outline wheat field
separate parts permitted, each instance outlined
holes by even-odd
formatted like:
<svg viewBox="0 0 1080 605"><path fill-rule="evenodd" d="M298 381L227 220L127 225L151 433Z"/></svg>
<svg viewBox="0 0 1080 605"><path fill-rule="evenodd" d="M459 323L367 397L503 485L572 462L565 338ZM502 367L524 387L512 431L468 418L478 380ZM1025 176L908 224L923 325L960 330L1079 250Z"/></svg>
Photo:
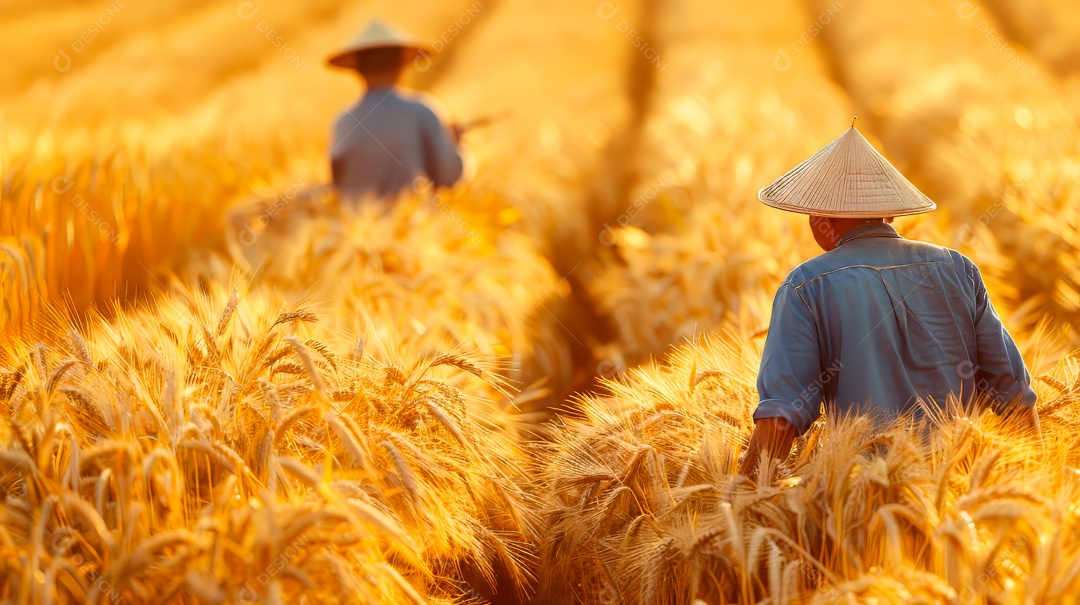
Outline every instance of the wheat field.
<svg viewBox="0 0 1080 605"><path fill-rule="evenodd" d="M692 0L448 0L441 2L341 1L0 0L0 335L0 600L5 603L719 604L856 603L1042 604L1080 602L1080 187L1080 14L1069 0L780 0L770 3ZM1034 437L992 413L950 403L879 426L864 418L822 418L754 483L735 472L753 426L756 375L774 291L791 268L819 253L804 219L758 204L756 191L843 132L856 114L860 131L940 207L936 213L895 222L902 235L955 248L975 260L1034 377L1043 432ZM449 190L407 192L385 209L345 207L330 188L327 149L332 119L362 91L354 77L324 67L324 57L376 15L440 44L433 60L412 70L406 83L435 97L455 121L492 117L491 125L466 134L471 178Z"/></svg>

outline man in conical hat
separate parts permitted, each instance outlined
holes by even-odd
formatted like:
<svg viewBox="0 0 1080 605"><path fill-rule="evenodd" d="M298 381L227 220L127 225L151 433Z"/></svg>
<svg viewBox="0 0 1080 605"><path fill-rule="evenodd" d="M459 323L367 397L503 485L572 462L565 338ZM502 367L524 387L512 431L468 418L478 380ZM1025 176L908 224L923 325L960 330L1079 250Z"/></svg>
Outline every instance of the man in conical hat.
<svg viewBox="0 0 1080 605"><path fill-rule="evenodd" d="M966 404L977 399L1037 430L1038 422L1029 374L1015 344L992 307L978 269L968 258L950 249L902 238L890 224L893 217L929 212L937 207L865 140L853 126L840 137L758 193L761 201L773 208L810 215L810 227L818 244L827 252L792 269L777 292L758 377L759 404L754 414L755 426L739 472L745 475L756 474L763 453L774 460L786 458L796 437L811 428L824 401L827 414L869 413L888 418L922 405L944 405L951 396Z"/></svg>
<svg viewBox="0 0 1080 605"><path fill-rule="evenodd" d="M366 85L366 90L357 103L339 116L334 124L330 157L334 184L345 199L356 200L367 197L391 197L410 187L416 188L419 183L450 187L461 178L463 171L462 153L459 144L463 128L456 125L446 126L432 108L432 101L402 90L401 83L405 70L426 50L426 43L376 18L341 50L327 59L330 65L356 71Z"/></svg>

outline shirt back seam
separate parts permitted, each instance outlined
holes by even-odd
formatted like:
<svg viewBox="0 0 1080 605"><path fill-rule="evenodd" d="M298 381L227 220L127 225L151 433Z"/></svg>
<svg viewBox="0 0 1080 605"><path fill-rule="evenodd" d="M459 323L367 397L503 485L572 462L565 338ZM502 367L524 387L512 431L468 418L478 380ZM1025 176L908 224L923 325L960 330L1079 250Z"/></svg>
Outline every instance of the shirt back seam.
<svg viewBox="0 0 1080 605"><path fill-rule="evenodd" d="M856 265L850 265L831 270L814 276L803 281L796 285L791 282L787 282L797 291L810 282L828 275L850 269L859 268L865 268L874 270L880 272L884 270L891 270L915 266L926 265L941 265L945 261L923 261L921 262L909 263L882 267L878 267L871 265L860 264Z"/></svg>

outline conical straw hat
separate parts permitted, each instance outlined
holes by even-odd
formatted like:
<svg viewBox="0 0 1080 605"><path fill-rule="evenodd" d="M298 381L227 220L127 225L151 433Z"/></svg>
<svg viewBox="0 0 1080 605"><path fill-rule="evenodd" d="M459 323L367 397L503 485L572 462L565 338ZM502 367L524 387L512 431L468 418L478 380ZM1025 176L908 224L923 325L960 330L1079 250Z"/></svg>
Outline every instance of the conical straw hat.
<svg viewBox="0 0 1080 605"><path fill-rule="evenodd" d="M937 205L914 186L876 150L870 144L853 125L845 133L802 163L759 191L758 197L763 203L778 209L799 213L830 217L873 218L911 215L932 211Z"/></svg>
<svg viewBox="0 0 1080 605"><path fill-rule="evenodd" d="M349 68L353 67L353 60L352 55L360 51L379 48L428 48L427 44L418 38L399 29L381 19L375 18L360 32L355 36L340 50L327 59L328 63L335 66Z"/></svg>

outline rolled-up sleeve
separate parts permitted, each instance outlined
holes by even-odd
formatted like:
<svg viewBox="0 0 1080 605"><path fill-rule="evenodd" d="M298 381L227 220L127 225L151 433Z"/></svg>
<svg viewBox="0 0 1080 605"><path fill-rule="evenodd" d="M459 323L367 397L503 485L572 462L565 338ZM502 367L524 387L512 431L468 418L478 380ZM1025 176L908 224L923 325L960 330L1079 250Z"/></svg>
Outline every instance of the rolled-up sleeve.
<svg viewBox="0 0 1080 605"><path fill-rule="evenodd" d="M993 408L999 412L1012 405L1034 406L1038 397L1032 389L1030 375L1014 341L1001 322L989 300L988 294L980 273L973 263L967 261L969 275L974 282L975 292L975 318L977 357L974 373L975 385L982 395L988 397Z"/></svg>
<svg viewBox="0 0 1080 605"><path fill-rule="evenodd" d="M755 421L767 418L783 418L792 424L800 434L805 433L819 416L822 394L819 378L822 366L816 325L810 309L790 282L786 282L779 289L774 299L770 327L763 353L757 381L759 403L753 416Z"/></svg>

